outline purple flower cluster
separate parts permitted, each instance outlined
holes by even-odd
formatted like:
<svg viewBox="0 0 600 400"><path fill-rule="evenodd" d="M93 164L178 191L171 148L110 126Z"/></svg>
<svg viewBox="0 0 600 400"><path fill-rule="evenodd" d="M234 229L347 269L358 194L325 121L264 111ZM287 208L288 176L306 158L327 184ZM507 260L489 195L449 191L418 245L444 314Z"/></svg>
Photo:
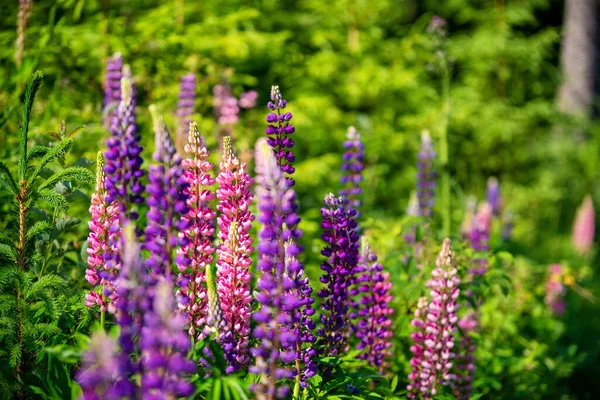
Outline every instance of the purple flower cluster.
<svg viewBox="0 0 600 400"><path fill-rule="evenodd" d="M267 105L269 109L273 111L267 115L266 119L268 126L265 132L269 137L267 142L273 149L279 166L284 173L287 174L287 178L293 186L294 181L290 176L296 171L292 164L296 159L291 150L294 145L294 141L290 136L295 132L295 128L289 122L292 118L292 113L282 111L287 107L287 102L283 99L278 86L272 86L270 100Z"/></svg>
<svg viewBox="0 0 600 400"><path fill-rule="evenodd" d="M438 384L446 385L452 381L453 377L451 373L454 343L454 334L456 330L458 319L456 312L458 308L457 299L460 293L458 286L460 283L454 263L450 240L446 238L436 262L436 266L432 272L432 277L427 285L430 289L431 301L426 305L427 300L420 300L415 317L412 323L417 329L411 337L415 343L411 349L413 356L411 363L413 370L409 376L408 398L416 398L419 394L424 398L430 398L438 393Z"/></svg>
<svg viewBox="0 0 600 400"><path fill-rule="evenodd" d="M216 119L219 125L224 126L230 126L236 124L239 119L239 113L240 109L238 105L238 100L232 95L231 88L228 84L219 84L214 86L213 91L213 107Z"/></svg>
<svg viewBox="0 0 600 400"><path fill-rule="evenodd" d="M421 138L421 146L418 154L417 171L417 193L420 215L426 217L431 217L434 203L434 197L435 179L437 175L433 167L433 161L436 156L436 154L433 148L433 143L430 135L428 131L423 131Z"/></svg>
<svg viewBox="0 0 600 400"><path fill-rule="evenodd" d="M117 345L114 339L111 338L102 330L91 335L90 342L87 351L82 353L82 362L83 366L81 370L77 375L76 379L83 389L83 399L87 400L120 399L114 383L117 378L117 371L120 369L117 361Z"/></svg>
<svg viewBox="0 0 600 400"><path fill-rule="evenodd" d="M184 140L187 139L187 134L189 129L190 117L194 112L196 92L196 78L194 73L190 73L181 77L180 84L179 96L177 104L177 109L176 113L178 122L176 133L176 138Z"/></svg>
<svg viewBox="0 0 600 400"><path fill-rule="evenodd" d="M477 252L485 252L489 250L489 241L492 219L492 207L486 202L479 205L477 213L473 219L470 240L472 248ZM486 258L477 258L473 260L473 266L470 271L473 275L483 275L486 271L488 262Z"/></svg>
<svg viewBox="0 0 600 400"><path fill-rule="evenodd" d="M453 393L456 399L461 400L468 400L471 396L473 389L473 382L475 370L475 351L478 348L472 333L477 331L479 325L476 314L471 310L464 317L459 320L458 325L461 331L460 339L457 348L454 368L455 376L455 380L453 383Z"/></svg>
<svg viewBox="0 0 600 400"><path fill-rule="evenodd" d="M361 141L360 134L353 126L349 126L347 133L347 139L344 143L344 147L346 151L343 156L344 162L342 166L342 170L344 174L341 179L341 183L345 186L340 192L340 195L348 197L350 206L356 209L362 204L358 197L362 192L359 184L363 179L362 172L364 168L364 145Z"/></svg>
<svg viewBox="0 0 600 400"><path fill-rule="evenodd" d="M502 209L503 202L502 198L500 194L500 186L498 180L494 177L490 177L487 182L486 197L487 202L491 207L493 215L497 218L500 214Z"/></svg>
<svg viewBox="0 0 600 400"><path fill-rule="evenodd" d="M121 85L123 62L121 55L117 52L115 55L107 60L105 84L104 89L104 107L103 111L104 115L104 127L109 128L116 114L118 105L121 101Z"/></svg>
<svg viewBox="0 0 600 400"><path fill-rule="evenodd" d="M377 257L372 251L369 244L363 236L361 254L357 272L361 273L356 282L356 292L353 292L355 298L359 297L357 306L358 322L355 327L356 335L360 341L356 348L361 351L358 357L367 361L383 374L389 364L387 360L391 355L392 321L389 317L394 313L389 304L392 300L390 292L392 285L389 279L389 273L383 271L383 266L377 262Z"/></svg>
<svg viewBox="0 0 600 400"><path fill-rule="evenodd" d="M147 201L149 208L147 216L148 222L145 232L145 248L151 253L145 264L157 275L171 276L174 268L173 254L180 242L179 233L187 229L189 221L179 218L188 212L187 200L189 196L186 190L189 185L184 178L184 171L181 165L181 158L176 152L167 128L161 116L157 112L155 107L151 105L150 109L154 119L155 141L155 152L153 157L157 164L151 166L149 170L149 184L147 188L149 196Z"/></svg>
<svg viewBox="0 0 600 400"><path fill-rule="evenodd" d="M349 310L351 303L350 291L354 282L359 256L359 236L357 232L356 211L351 208L347 207L348 200L343 197L336 197L332 194L328 194L324 200L325 206L321 208L322 220L321 226L324 230L322 237L327 244L320 253L329 259L320 265L324 273L319 280L326 286L317 293L322 299L321 326L318 329L318 335L323 342L323 346L327 355L333 356L342 354L348 349L348 341L351 328Z"/></svg>

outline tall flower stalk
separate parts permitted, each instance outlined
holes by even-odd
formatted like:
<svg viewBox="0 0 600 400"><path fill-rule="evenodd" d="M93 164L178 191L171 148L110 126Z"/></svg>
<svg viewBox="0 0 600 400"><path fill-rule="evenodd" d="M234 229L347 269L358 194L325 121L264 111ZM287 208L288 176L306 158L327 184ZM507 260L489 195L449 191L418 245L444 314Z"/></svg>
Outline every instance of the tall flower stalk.
<svg viewBox="0 0 600 400"><path fill-rule="evenodd" d="M191 116L194 112L196 93L196 78L194 73L190 73L181 77L180 84L179 95L176 114L177 118L176 141L178 145L178 149L182 149L186 142Z"/></svg>
<svg viewBox="0 0 600 400"><path fill-rule="evenodd" d="M477 348L477 344L473 335L478 329L479 324L477 316L474 311L469 311L458 323L461 333L456 352L456 356L454 368L455 376L455 380L453 383L453 393L456 399L461 400L468 400L472 396L474 375L476 370L475 363L475 352Z"/></svg>
<svg viewBox="0 0 600 400"><path fill-rule="evenodd" d="M250 286L250 267L252 263L250 256L254 249L250 232L254 218L249 209L253 199L251 188L253 180L246 172L246 163L242 162L234 155L230 137L225 137L223 158L220 164L220 173L216 179L218 186L216 196L219 201L217 208L219 212L218 223L220 229L218 236L220 242L217 249L218 258L217 263L217 288L221 306L226 323L224 328L231 337L231 344L223 347L229 364L229 371L232 372L249 363L249 347L251 304L252 298Z"/></svg>
<svg viewBox="0 0 600 400"><path fill-rule="evenodd" d="M267 105L269 109L273 111L267 115L266 119L268 126L265 132L268 136L267 142L273 149L276 157L277 163L293 186L294 180L290 176L296 171L292 164L296 160L291 150L294 145L294 141L290 136L296 131L289 121L292 119L292 113L284 111L287 106L287 102L283 98L278 86L272 86L270 98L271 100Z"/></svg>
<svg viewBox="0 0 600 400"><path fill-rule="evenodd" d="M106 128L110 128L111 123L117 112L117 109L121 101L121 80L123 76L123 61L120 53L116 53L113 57L108 58L106 68L106 73L104 87L103 121Z"/></svg>
<svg viewBox="0 0 600 400"><path fill-rule="evenodd" d="M454 263L450 240L445 239L440 253L436 261L436 266L432 272L432 277L426 285L430 290L430 301L426 306L427 300L420 300L413 324L418 330L411 336L415 343L412 349L413 355L410 365L414 368L409 377L409 398L414 398L420 395L427 400L438 393L439 385L447 385L451 382L453 377L451 373L454 343L454 333L457 327L458 318L456 314L458 307L457 301L460 291L458 287L460 283Z"/></svg>
<svg viewBox="0 0 600 400"><path fill-rule="evenodd" d="M318 293L322 300L321 325L318 329L318 335L322 340L326 355L333 356L342 354L348 350L348 341L351 329L350 316L350 310L351 302L350 291L355 279L359 255L359 236L357 232L356 213L354 209L347 207L348 201L345 197L336 197L332 194L327 194L324 200L325 207L321 208L322 220L321 226L324 230L322 237L327 244L320 253L328 259L320 265L324 273L319 280L325 285Z"/></svg>
<svg viewBox="0 0 600 400"><path fill-rule="evenodd" d="M437 175L433 166L433 161L436 157L436 154L433 148L433 143L430 135L428 131L424 131L421 136L421 146L418 154L417 173L417 193L420 215L426 217L431 217L433 212L435 181Z"/></svg>
<svg viewBox="0 0 600 400"><path fill-rule="evenodd" d="M470 238L472 248L477 252L485 252L489 250L489 241L491 229L492 217L492 208L489 203L483 201L479 206L476 214L473 219ZM473 266L470 270L471 273L475 275L483 275L487 271L488 261L486 257L476 257L473 261Z"/></svg>
<svg viewBox="0 0 600 400"><path fill-rule="evenodd" d="M215 179L211 176L212 164L207 160L210 153L204 145L196 124L192 121L185 150L189 157L183 160L181 165L185 171L183 178L188 187L183 191L187 198L188 211L180 217L187 227L180 235L181 239L181 246L177 251L176 263L180 273L178 277L179 291L179 308L189 315L189 334L200 339L205 337L207 333L202 331L206 328L206 319L208 314L205 269L213 260L213 254L215 250L211 242L211 238L215 230L213 220L217 215L208 203L215 198L215 194L211 187L215 184Z"/></svg>
<svg viewBox="0 0 600 400"><path fill-rule="evenodd" d="M361 202L358 197L363 191L359 184L363 179L362 172L364 168L364 145L361 140L360 134L355 127L350 126L346 134L347 139L344 143L345 152L343 156L343 163L342 168L343 174L341 182L344 187L339 194L349 199L349 205L357 210L360 206Z"/></svg>
<svg viewBox="0 0 600 400"><path fill-rule="evenodd" d="M115 309L114 304L116 300L115 285L120 266L108 264L108 260L117 253L118 249L116 245L120 241L121 231L119 207L117 202L107 203L106 198L106 192L103 154L99 151L97 161L96 192L92 194L90 208L91 220L89 224L90 232L88 238L87 260L88 264L85 279L93 286L99 285L100 291L91 290L85 297L85 305L90 307L96 304L100 306L102 325L104 321L104 312L114 313Z"/></svg>

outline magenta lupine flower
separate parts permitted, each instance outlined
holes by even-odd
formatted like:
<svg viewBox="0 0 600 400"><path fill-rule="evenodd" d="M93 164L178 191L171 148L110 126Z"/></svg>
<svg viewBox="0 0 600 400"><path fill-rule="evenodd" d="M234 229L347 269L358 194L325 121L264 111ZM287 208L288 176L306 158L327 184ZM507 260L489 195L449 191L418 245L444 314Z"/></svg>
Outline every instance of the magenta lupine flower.
<svg viewBox="0 0 600 400"><path fill-rule="evenodd" d="M203 330L206 324L207 310L206 278L205 267L213 261L213 254L215 250L211 242L211 238L214 233L214 227L213 220L216 214L208 204L214 198L215 194L211 187L215 182L210 173L213 166L207 159L210 153L204 145L196 124L192 121L185 150L191 157L182 161L182 166L185 171L183 177L188 186L183 193L188 196L187 202L188 212L181 217L187 227L180 235L182 241L181 246L177 251L176 263L180 273L178 279L180 289L177 293L180 297L179 308L189 315L189 334L203 339L207 334Z"/></svg>
<svg viewBox="0 0 600 400"><path fill-rule="evenodd" d="M422 346L422 354L417 351L412 351L415 356L411 364L414 368L418 368L418 373L411 373L410 378L409 393L417 388L423 398L430 398L438 393L438 385L448 385L454 378L451 373L454 342L454 335L458 320L455 312L458 308L457 299L460 293L458 286L460 282L453 261L450 239L445 239L439 256L436 261L436 267L432 272L432 277L427 286L431 289L430 293L431 299L427 307L427 313L424 321L424 327L419 326L419 321L412 324L421 329L422 341L415 340L415 344ZM420 339L419 334L415 334L413 339ZM417 384L414 379L420 380Z"/></svg>
<svg viewBox="0 0 600 400"><path fill-rule="evenodd" d="M232 95L230 86L227 84L216 84L213 89L213 107L216 119L219 125L224 126L229 126L236 124L239 120L239 108L237 99Z"/></svg>
<svg viewBox="0 0 600 400"><path fill-rule="evenodd" d="M495 217L499 216L501 212L503 204L503 200L500 194L500 188L498 180L494 177L490 177L487 182L486 199L492 208L492 212Z"/></svg>
<svg viewBox="0 0 600 400"><path fill-rule="evenodd" d="M248 91L241 94L239 100L239 105L241 108L248 109L253 108L255 107L257 102L258 94L256 91L252 90Z"/></svg>
<svg viewBox="0 0 600 400"><path fill-rule="evenodd" d="M433 143L430 135L428 131L424 131L421 136L421 146L418 154L417 171L417 194L419 205L420 215L427 217L431 216L434 203L434 197L435 179L437 175L433 167L433 161L436 156L436 154L433 148Z"/></svg>
<svg viewBox="0 0 600 400"><path fill-rule="evenodd" d="M173 252L180 243L179 232L185 231L188 227L188 221L179 217L189 212L186 202L189 196L186 191L188 184L184 178L184 171L181 165L181 158L176 152L165 123L154 106L149 106L154 121L155 139L155 152L153 156L156 164L149 167L149 185L147 186L149 210L147 214L148 220L145 232L145 240L144 247L151 252L145 264L158 276L171 276L174 268Z"/></svg>
<svg viewBox="0 0 600 400"><path fill-rule="evenodd" d="M359 236L357 232L356 211L352 208L347 207L348 200L343 197L336 198L333 194L329 194L324 198L325 207L321 208L323 233L322 238L327 244L320 253L329 259L321 264L321 268L324 272L319 281L326 285L317 293L322 299L321 325L318 329L318 335L322 340L326 355L331 356L341 355L348 350L348 341L351 328L349 309L351 305L350 291L355 279L359 255Z"/></svg>
<svg viewBox="0 0 600 400"><path fill-rule="evenodd" d="M573 227L573 236L572 240L574 248L576 249L578 253L583 255L588 254L591 250L593 245L595 232L595 213L592 199L590 195L587 195L579 208L578 208Z"/></svg>
<svg viewBox="0 0 600 400"><path fill-rule="evenodd" d="M225 323L225 329L231 337L231 346L223 346L229 365L229 372L234 371L248 364L250 360L248 352L252 295L250 287L250 274L249 270L252 263L250 256L254 249L250 231L254 218L249 209L253 199L251 191L251 186L254 180L246 173L246 163L242 162L234 155L230 137L225 137L223 158L220 164L220 173L216 179L218 186L216 193L219 203L217 208L220 213L217 221L221 231L217 234L220 241L217 250L218 257L217 264L217 289Z"/></svg>
<svg viewBox="0 0 600 400"><path fill-rule="evenodd" d="M492 216L492 209L488 202L484 202L479 205L477 213L474 218L473 221L470 240L471 239L471 247L477 252L485 252L489 250L489 240L491 228ZM487 259L478 257L473 260L474 265L470 270L471 273L475 275L482 275L486 273L488 263Z"/></svg>
<svg viewBox="0 0 600 400"><path fill-rule="evenodd" d="M558 264L549 265L549 276L546 285L546 289L545 302L555 315L559 316L563 315L566 307L564 297L566 289L563 283L563 273L562 266Z"/></svg>
<svg viewBox="0 0 600 400"><path fill-rule="evenodd" d="M389 279L389 273L383 271L383 266L377 262L377 257L372 251L369 244L363 236L361 255L358 269L362 275L356 280L357 291L360 297L357 306L357 312L359 320L355 327L356 335L360 341L356 348L361 351L358 358L366 360L382 374L389 366L388 359L391 355L392 322L391 317L393 310L389 305L392 300L391 289L392 285Z"/></svg>
<svg viewBox="0 0 600 400"><path fill-rule="evenodd" d="M289 122L292 118L292 113L282 111L287 107L287 102L283 99L278 86L272 86L270 100L267 105L269 109L273 111L267 115L266 119L268 126L265 132L268 136L268 144L273 148L278 164L293 186L294 181L290 176L296 171L292 164L296 159L291 150L294 145L294 141L290 136L295 132L295 128Z"/></svg>
<svg viewBox="0 0 600 400"><path fill-rule="evenodd" d="M453 383L453 393L456 399L463 400L467 400L472 396L474 375L476 369L475 364L475 352L477 348L477 344L472 334L474 332L476 332L479 324L475 313L472 310L459 320L458 325L461 331L460 339L456 351L456 356L454 365L455 379Z"/></svg>
<svg viewBox="0 0 600 400"><path fill-rule="evenodd" d="M91 220L88 224L90 229L88 240L87 257L88 267L85 278L91 286L99 286L100 292L92 290L85 297L84 305L91 307L95 304L99 305L102 312L114 313L115 309L114 304L116 300L115 285L120 265L107 263L118 251L116 244L120 241L121 233L119 207L116 200L109 204L106 200L104 161L103 155L99 151L97 159L97 169L96 192L92 194L90 208Z"/></svg>
<svg viewBox="0 0 600 400"><path fill-rule="evenodd" d="M343 156L344 162L342 166L343 175L341 179L341 183L345 187L340 191L340 195L345 196L349 199L349 206L357 209L362 204L358 198L362 191L359 185L363 179L362 172L364 168L364 145L361 141L360 134L353 126L349 126L347 133L347 139L344 143L344 147L346 151Z"/></svg>
<svg viewBox="0 0 600 400"><path fill-rule="evenodd" d="M414 344L409 348L413 356L410 361L410 364L412 368L411 372L408 376L409 383L407 387L407 397L411 399L418 397L421 392L421 376L422 364L424 361L424 354L425 346L424 341L426 333L426 326L428 307L428 302L426 297L420 297L418 301L417 307L414 312L414 318L411 322L411 325L416 328L414 332L411 333L411 338Z"/></svg>
<svg viewBox="0 0 600 400"><path fill-rule="evenodd" d="M185 138L189 129L190 118L194 111L196 93L196 80L194 72L189 74L182 76L180 82L179 99L178 99L176 115L178 120L176 134L176 138Z"/></svg>
<svg viewBox="0 0 600 400"><path fill-rule="evenodd" d="M104 98L103 111L104 115L103 119L105 128L109 128L116 114L118 105L121 101L121 85L123 62L120 53L116 53L113 57L108 58L106 68L106 74L104 86Z"/></svg>

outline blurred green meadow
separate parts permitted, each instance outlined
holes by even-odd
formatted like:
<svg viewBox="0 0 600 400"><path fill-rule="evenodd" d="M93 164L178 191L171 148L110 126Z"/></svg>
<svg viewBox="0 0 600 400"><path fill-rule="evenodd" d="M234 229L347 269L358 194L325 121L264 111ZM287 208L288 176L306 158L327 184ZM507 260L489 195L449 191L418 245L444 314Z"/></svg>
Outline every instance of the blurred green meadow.
<svg viewBox="0 0 600 400"><path fill-rule="evenodd" d="M445 201L436 201L431 237L435 247L448 232L457 242L469 195L484 200L487 179L495 176L500 183L505 210L511 211L514 226L510 240L501 240L501 223L495 223L491 239L493 272L487 278L488 296L483 311L474 392L493 399L597 399L600 393L600 313L597 245L589 254L581 255L572 247L571 237L577 208L588 193L597 205L600 197L600 127L593 117L563 114L555 103L562 80L560 56L564 3L557 0L337 0L261 1L35 0L27 23L22 64L15 63L18 0L3 0L0 25L0 158L13 162L17 157L19 101L29 76L38 68L46 75L34 109L30 132L31 144L50 144L64 119L68 131L78 126L74 148L66 162L94 168L93 161L109 135L102 123L104 70L107 58L119 51L132 70L138 92L138 113L145 160L151 160L154 140L148 105L155 103L173 133L180 77L192 71L197 80L195 119L216 164L220 156L211 89L217 84L227 82L236 96L248 90L258 91L258 106L243 113L231 132L239 152L250 155L257 138L264 136L266 108L271 85L279 85L295 122L296 185L301 211L306 268L313 282L318 282L321 246L320 210L325 194L339 191L344 137L350 124L359 130L366 148L361 225L394 283L395 333L392 369L402 385L406 385L411 311L423 290L422 281L411 279L415 266L405 262L407 249L402 236L414 221L405 215L411 192L415 190L417 157L422 130L430 131L439 154L441 142L447 142L448 163L438 160L437 171L449 178L450 212L446 214ZM90 310L75 307L88 284L83 278L86 266L81 251L86 237L91 184L72 188L69 215L82 220L64 242L65 259L55 268L72 286L64 334L49 345L73 342L76 333L88 333L94 317ZM549 264L561 264L567 272L566 312L558 318L543 304ZM13 223L9 194L0 192L0 231ZM428 28L434 15L447 21L442 34Z"/></svg>

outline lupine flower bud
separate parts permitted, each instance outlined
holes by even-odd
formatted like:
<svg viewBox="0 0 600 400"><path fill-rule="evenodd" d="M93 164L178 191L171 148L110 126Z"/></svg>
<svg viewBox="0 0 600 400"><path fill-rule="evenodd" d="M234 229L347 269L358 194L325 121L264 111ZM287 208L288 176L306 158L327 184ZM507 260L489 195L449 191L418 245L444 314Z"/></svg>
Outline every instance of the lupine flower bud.
<svg viewBox="0 0 600 400"><path fill-rule="evenodd" d="M479 325L476 314L471 310L457 323L461 331L460 340L457 347L454 369L455 373L455 380L453 383L453 393L456 399L463 400L468 400L472 396L474 374L476 369L475 364L475 352L477 348L477 344L472 334L477 331Z"/></svg>
<svg viewBox="0 0 600 400"><path fill-rule="evenodd" d="M320 253L329 259L321 264L321 268L324 272L319 280L326 286L317 293L322 299L321 325L318 329L318 335L322 340L326 355L333 356L342 354L347 351L350 331L349 314L349 308L351 304L350 289L354 282L359 253L359 236L356 231L357 227L355 210L347 207L348 200L342 197L336 198L333 194L329 194L324 199L325 207L321 208L323 233L322 238L327 244Z"/></svg>
<svg viewBox="0 0 600 400"><path fill-rule="evenodd" d="M177 246L186 242L178 237L178 234L188 228L188 221L179 217L187 214L189 210L186 203L189 196L187 189L189 185L185 179L180 157L176 152L172 141L166 126L155 106L150 106L150 111L153 118L155 134L155 152L153 157L156 163L149 168L149 184L147 188L149 195L147 202L149 206L148 221L145 232L145 248L151 253L145 264L158 276L170 276L174 268L173 252Z"/></svg>
<svg viewBox="0 0 600 400"><path fill-rule="evenodd" d="M340 191L340 195L345 196L349 199L349 206L358 209L362 202L357 197L363 192L359 185L363 178L362 173L364 166L364 145L361 141L359 132L351 125L347 132L347 139L344 143L345 152L343 158L344 162L342 166L343 175L341 179L341 183L345 187Z"/></svg>
<svg viewBox="0 0 600 400"><path fill-rule="evenodd" d="M102 312L108 311L114 313L115 309L114 304L116 297L115 287L120 265L108 263L108 259L113 259L118 251L117 244L120 240L121 232L119 207L117 202L107 203L106 198L104 163L103 155L99 151L97 161L96 192L92 194L90 208L91 220L88 224L91 232L88 237L87 259L88 265L85 278L92 286L99 286L101 292L93 291L86 295L84 304L89 307L95 304L99 305Z"/></svg>
<svg viewBox="0 0 600 400"><path fill-rule="evenodd" d="M421 138L421 146L418 154L417 173L417 194L419 205L420 215L427 217L431 216L434 203L434 197L435 179L437 175L433 168L433 161L436 156L436 154L433 148L433 143L430 135L428 131L423 131Z"/></svg>
<svg viewBox="0 0 600 400"><path fill-rule="evenodd" d="M230 370L234 371L249 363L248 347L250 332L251 303L252 299L250 284L250 267L252 263L250 256L254 249L250 231L254 218L249 209L253 199L251 188L253 180L246 172L246 163L240 161L233 153L230 137L225 137L223 158L220 164L221 171L216 180L219 185L216 194L219 201L217 208L220 213L218 220L220 231L218 235L220 242L217 249L218 258L217 265L217 288L224 317L226 322L224 328L231 337L232 345L224 348Z"/></svg>
<svg viewBox="0 0 600 400"><path fill-rule="evenodd" d="M103 125L107 128L109 128L113 119L116 115L118 107L121 101L121 81L122 77L123 61L120 53L116 53L113 57L108 58L106 68L106 74L104 88L103 121L104 121Z"/></svg>
<svg viewBox="0 0 600 400"><path fill-rule="evenodd" d="M187 186L183 193L188 196L186 203L189 210L181 218L183 223L188 227L180 233L181 246L177 251L176 263L180 273L178 277L179 289L179 308L189 315L189 334L203 339L207 333L202 331L206 328L207 308L207 301L205 268L213 261L214 248L210 239L215 232L213 221L216 215L208 204L216 196L211 188L215 181L211 176L212 164L207 161L209 152L204 145L196 124L193 121L190 125L188 140L184 150L191 156L181 162L184 171L183 179Z"/></svg>
<svg viewBox="0 0 600 400"><path fill-rule="evenodd" d="M485 252L489 250L489 240L491 228L492 216L492 207L486 202L479 205L477 213L474 218L473 221L471 233L471 245L474 250L478 252ZM483 275L486 271L488 262L486 258L477 258L472 261L474 265L470 270L471 273L475 275Z"/></svg>
<svg viewBox="0 0 600 400"><path fill-rule="evenodd" d="M503 202L502 198L500 194L500 188L498 180L494 177L490 177L487 183L487 187L486 198L491 207L493 215L497 217L501 213Z"/></svg>
<svg viewBox="0 0 600 400"><path fill-rule="evenodd" d="M274 112L268 114L266 119L268 126L265 132L268 136L267 142L273 149L279 166L286 175L287 178L293 186L294 180L290 177L295 171L293 164L295 157L291 150L294 145L294 141L290 136L296 131L289 121L292 119L292 112L283 112L288 103L283 99L278 86L272 86L270 100L267 105L269 109Z"/></svg>
<svg viewBox="0 0 600 400"><path fill-rule="evenodd" d="M565 312L565 305L564 296L566 292L566 288L563 284L563 271L561 265L557 264L549 265L549 276L546 285L546 289L545 302L555 315L560 316Z"/></svg>
<svg viewBox="0 0 600 400"><path fill-rule="evenodd" d="M416 387L423 398L430 398L438 393L438 384L447 385L453 378L451 371L453 358L454 336L458 320L456 313L458 306L457 299L460 293L458 286L460 282L453 260L450 239L445 239L430 280L427 285L431 290L430 294L431 300L427 307L426 318L413 320L413 324L419 329L413 336L416 345L422 346L422 353L420 348L415 348L413 352L415 356L411 362L412 368L417 368L417 372L413 371L409 376L411 383L408 389L414 399Z"/></svg>
<svg viewBox="0 0 600 400"><path fill-rule="evenodd" d="M356 281L356 293L354 297L359 297L357 307L358 321L355 326L356 336L360 341L356 348L361 351L358 358L366 360L382 374L390 366L387 360L391 355L392 321L389 317L394 313L389 304L392 300L390 292L392 285L389 280L389 273L383 271L383 266L377 262L377 256L373 253L367 241L363 236L360 260L358 270L361 274Z"/></svg>
<svg viewBox="0 0 600 400"><path fill-rule="evenodd" d="M595 232L595 215L593 203L591 196L587 195L585 198L581 206L578 208L573 227L573 237L572 239L573 245L577 252L583 255L588 254L591 250L593 245Z"/></svg>

